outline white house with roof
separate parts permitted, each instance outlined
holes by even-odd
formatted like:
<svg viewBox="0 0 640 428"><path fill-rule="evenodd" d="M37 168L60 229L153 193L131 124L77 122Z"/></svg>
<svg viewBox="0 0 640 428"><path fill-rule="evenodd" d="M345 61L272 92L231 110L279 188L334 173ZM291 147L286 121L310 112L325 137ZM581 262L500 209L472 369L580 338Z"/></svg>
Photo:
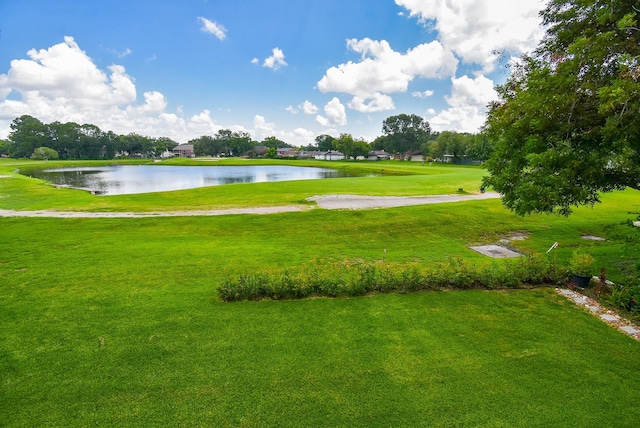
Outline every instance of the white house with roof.
<svg viewBox="0 0 640 428"><path fill-rule="evenodd" d="M315 155L315 159L318 160L343 160L346 156L342 153L337 151L331 150L329 151L323 152L319 152Z"/></svg>

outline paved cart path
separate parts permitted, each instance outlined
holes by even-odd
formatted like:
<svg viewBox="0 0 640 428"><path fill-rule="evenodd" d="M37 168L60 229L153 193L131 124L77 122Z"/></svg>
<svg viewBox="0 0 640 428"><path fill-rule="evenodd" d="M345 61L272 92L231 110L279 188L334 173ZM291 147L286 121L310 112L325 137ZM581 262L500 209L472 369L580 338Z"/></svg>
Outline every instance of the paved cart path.
<svg viewBox="0 0 640 428"><path fill-rule="evenodd" d="M64 218L130 218L163 217L204 216L212 216L236 214L266 214L303 211L312 209L308 207L289 205L288 206L254 207L225 209L182 211L150 212L93 212L71 211L37 210L30 211L10 210L0 210L0 217L41 217ZM339 195L330 195L314 196L307 199L308 201L315 202L320 209L348 209L355 210L385 208L440 203L446 203L499 198L499 193L488 192L483 194L461 195L442 195L414 197Z"/></svg>

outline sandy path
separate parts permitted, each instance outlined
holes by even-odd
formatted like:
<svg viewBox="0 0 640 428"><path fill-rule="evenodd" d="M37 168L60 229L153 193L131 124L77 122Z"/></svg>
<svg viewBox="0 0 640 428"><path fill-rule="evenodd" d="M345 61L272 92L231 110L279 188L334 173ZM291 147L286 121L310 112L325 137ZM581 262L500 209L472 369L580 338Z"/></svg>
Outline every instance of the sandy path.
<svg viewBox="0 0 640 428"><path fill-rule="evenodd" d="M148 212L85 212L42 210L27 211L9 210L0 210L0 217L40 217L63 218L134 218L157 217L206 216L213 216L235 214L265 214L306 211L310 207L292 206L255 207L228 209L188 211ZM354 210L384 208L439 203L446 203L499 198L499 193L485 193L476 195L441 195L417 197L384 197L349 195L330 195L314 196L306 199L317 203L318 207L324 209L350 209Z"/></svg>

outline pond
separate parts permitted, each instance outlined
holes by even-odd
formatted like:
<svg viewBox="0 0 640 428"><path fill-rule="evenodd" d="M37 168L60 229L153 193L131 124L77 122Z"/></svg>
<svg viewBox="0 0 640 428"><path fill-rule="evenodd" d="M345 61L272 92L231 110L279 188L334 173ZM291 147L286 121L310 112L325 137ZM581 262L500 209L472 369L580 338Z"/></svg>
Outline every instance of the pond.
<svg viewBox="0 0 640 428"><path fill-rule="evenodd" d="M45 180L59 186L88 190L98 195L108 195L131 194L189 189L208 186L242 183L273 182L295 180L305 180L353 176L341 171L324 168L269 165L255 166L171 166L149 165L122 165L116 166L81 167L32 170L24 173L28 176Z"/></svg>

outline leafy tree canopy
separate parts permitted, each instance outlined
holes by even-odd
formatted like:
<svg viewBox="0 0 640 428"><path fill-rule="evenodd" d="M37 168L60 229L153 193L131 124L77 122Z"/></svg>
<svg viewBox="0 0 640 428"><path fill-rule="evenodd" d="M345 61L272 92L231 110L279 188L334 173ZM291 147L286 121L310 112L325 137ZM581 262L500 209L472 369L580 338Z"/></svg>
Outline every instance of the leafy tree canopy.
<svg viewBox="0 0 640 428"><path fill-rule="evenodd" d="M10 151L11 142L7 140L0 140L0 155L4 155L8 156Z"/></svg>
<svg viewBox="0 0 640 428"><path fill-rule="evenodd" d="M243 155L254 149L255 145L248 133L244 132L234 132L228 129L221 129L213 136L204 136L188 141L193 145L196 156L201 156L205 155L214 156L222 155L231 156L236 156Z"/></svg>
<svg viewBox="0 0 640 428"><path fill-rule="evenodd" d="M323 134L316 137L315 140L316 141L318 150L323 151L328 151L333 149L333 145L334 137L331 136L327 134Z"/></svg>
<svg viewBox="0 0 640 428"><path fill-rule="evenodd" d="M31 159L40 160L53 160L58 159L59 156L57 151L48 147L40 147L36 148L31 156Z"/></svg>
<svg viewBox="0 0 640 428"><path fill-rule="evenodd" d="M348 158L352 157L356 160L358 156L366 156L370 150L370 146L366 141L354 139L351 134L344 133L337 139L333 140L333 148L341 152Z"/></svg>
<svg viewBox="0 0 640 428"><path fill-rule="evenodd" d="M291 147L290 145L279 139L274 136L269 136L264 139L260 144L268 148L273 148L277 149L280 148Z"/></svg>
<svg viewBox="0 0 640 428"><path fill-rule="evenodd" d="M374 146L378 148L382 145L385 150L392 153L405 153L411 150L418 150L424 143L430 139L431 129L429 124L423 117L413 114L399 114L401 115L391 116L383 121L382 131L385 138L378 140Z"/></svg>
<svg viewBox="0 0 640 428"><path fill-rule="evenodd" d="M538 212L553 212L568 216L574 206L598 203L600 193L628 187L640 189L640 38L637 0L552 0L541 14L547 34L534 53L521 59L505 83L497 88L500 100L490 106L486 127L488 137L496 144L495 151L487 165L491 175L484 182L504 195L503 203L520 215Z"/></svg>

